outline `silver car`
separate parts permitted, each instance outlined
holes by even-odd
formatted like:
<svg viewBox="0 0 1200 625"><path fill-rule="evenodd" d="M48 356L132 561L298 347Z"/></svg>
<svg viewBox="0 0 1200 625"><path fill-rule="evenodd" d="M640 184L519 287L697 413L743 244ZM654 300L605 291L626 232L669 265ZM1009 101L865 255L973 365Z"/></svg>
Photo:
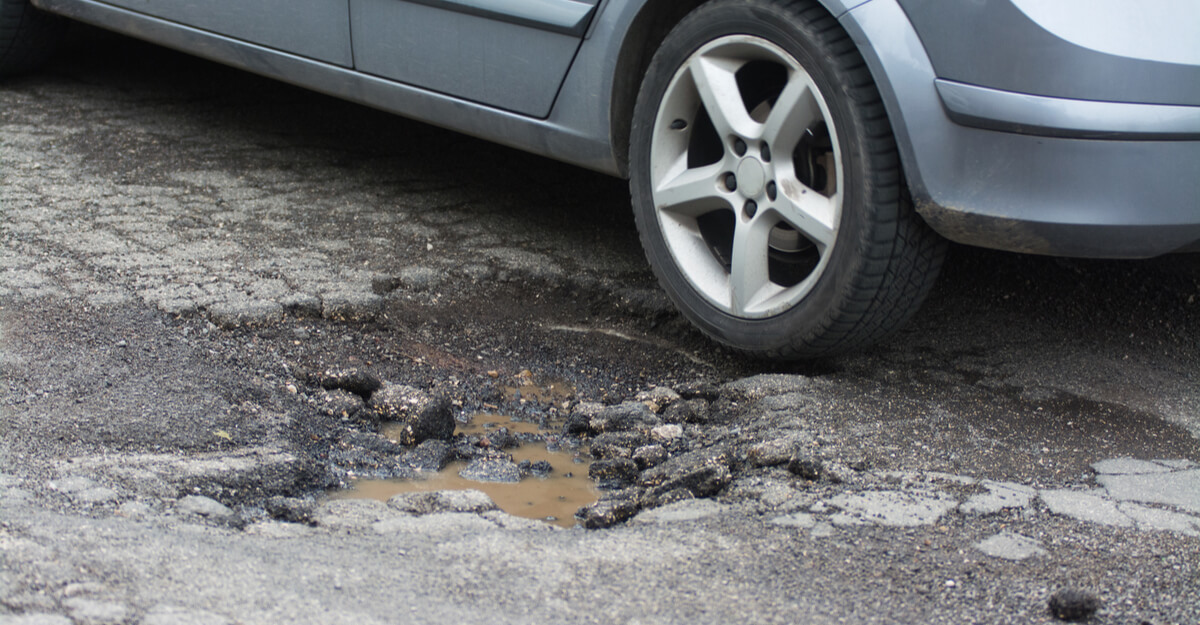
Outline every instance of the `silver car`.
<svg viewBox="0 0 1200 625"><path fill-rule="evenodd" d="M0 74L29 70L48 55L65 16L368 105L629 179L633 206L648 260L681 312L715 340L756 355L783 358L819 357L860 347L882 339L912 316L937 276L948 240L1018 252L1093 257L1142 257L1200 249L1200 3L1159 0L305 0L0 0Z"/></svg>

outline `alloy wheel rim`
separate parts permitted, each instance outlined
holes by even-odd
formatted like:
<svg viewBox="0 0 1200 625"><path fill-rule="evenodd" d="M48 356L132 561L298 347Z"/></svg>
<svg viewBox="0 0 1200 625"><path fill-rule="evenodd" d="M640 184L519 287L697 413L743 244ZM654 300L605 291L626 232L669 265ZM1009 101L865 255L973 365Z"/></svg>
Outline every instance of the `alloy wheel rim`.
<svg viewBox="0 0 1200 625"><path fill-rule="evenodd" d="M676 266L695 291L719 310L739 318L766 318L786 312L808 295L826 269L837 238L842 209L842 161L835 128L824 98L807 71L786 51L762 37L732 34L712 41L698 49L678 69L668 85L654 120L650 150L651 193L659 226Z"/></svg>

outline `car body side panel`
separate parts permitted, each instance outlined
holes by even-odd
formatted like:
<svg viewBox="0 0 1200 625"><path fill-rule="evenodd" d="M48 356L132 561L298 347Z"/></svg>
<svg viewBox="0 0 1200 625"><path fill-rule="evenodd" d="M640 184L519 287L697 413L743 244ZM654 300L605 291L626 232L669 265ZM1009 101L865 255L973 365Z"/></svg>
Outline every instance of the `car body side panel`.
<svg viewBox="0 0 1200 625"><path fill-rule="evenodd" d="M350 27L346 0L105 0L108 4L271 48L346 67L352 66Z"/></svg>
<svg viewBox="0 0 1200 625"><path fill-rule="evenodd" d="M578 47L583 27L593 5L572 0L543 0L536 4L527 0L492 3L494 8L486 13L478 3L417 3L400 0L350 0L356 70L534 117L546 117ZM544 11L545 22L536 22L537 10Z"/></svg>
<svg viewBox="0 0 1200 625"><path fill-rule="evenodd" d="M610 174L617 172L605 127L594 123L596 116L585 116L576 111L566 118L554 115L548 120L541 120L471 102L294 55L285 53L90 0L34 0L34 5L43 10L180 50L205 58L383 110ZM591 102L590 109L603 109L603 103Z"/></svg>

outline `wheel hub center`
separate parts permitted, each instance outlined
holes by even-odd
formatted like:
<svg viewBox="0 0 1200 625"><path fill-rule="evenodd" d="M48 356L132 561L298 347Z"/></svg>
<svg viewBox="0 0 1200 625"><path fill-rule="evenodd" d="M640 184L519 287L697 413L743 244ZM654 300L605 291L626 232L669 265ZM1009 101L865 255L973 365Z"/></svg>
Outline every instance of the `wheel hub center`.
<svg viewBox="0 0 1200 625"><path fill-rule="evenodd" d="M747 198L754 198L762 193L766 180L763 164L756 158L749 157L744 159L739 163L736 174L738 188Z"/></svg>

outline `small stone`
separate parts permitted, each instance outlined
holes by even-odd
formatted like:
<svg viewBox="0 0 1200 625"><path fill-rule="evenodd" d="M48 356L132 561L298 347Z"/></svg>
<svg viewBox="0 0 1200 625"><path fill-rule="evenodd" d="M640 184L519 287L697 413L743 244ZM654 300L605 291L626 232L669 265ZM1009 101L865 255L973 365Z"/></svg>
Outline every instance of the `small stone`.
<svg viewBox="0 0 1200 625"><path fill-rule="evenodd" d="M181 512L218 520L226 520L234 517L234 511L212 498L196 495L190 495L179 500L176 505L177 509Z"/></svg>
<svg viewBox="0 0 1200 625"><path fill-rule="evenodd" d="M668 424L652 428L651 431L651 439L660 442L669 442L683 437L683 430L681 426L676 424Z"/></svg>
<svg viewBox="0 0 1200 625"><path fill-rule="evenodd" d="M458 474L464 479L481 482L515 483L520 481L521 473L517 464L505 458L488 457L473 460L463 469Z"/></svg>
<svg viewBox="0 0 1200 625"><path fill-rule="evenodd" d="M1066 621L1082 621L1093 615L1101 606L1101 600L1091 593L1080 589L1063 589L1054 593L1049 600L1049 610L1054 617Z"/></svg>

